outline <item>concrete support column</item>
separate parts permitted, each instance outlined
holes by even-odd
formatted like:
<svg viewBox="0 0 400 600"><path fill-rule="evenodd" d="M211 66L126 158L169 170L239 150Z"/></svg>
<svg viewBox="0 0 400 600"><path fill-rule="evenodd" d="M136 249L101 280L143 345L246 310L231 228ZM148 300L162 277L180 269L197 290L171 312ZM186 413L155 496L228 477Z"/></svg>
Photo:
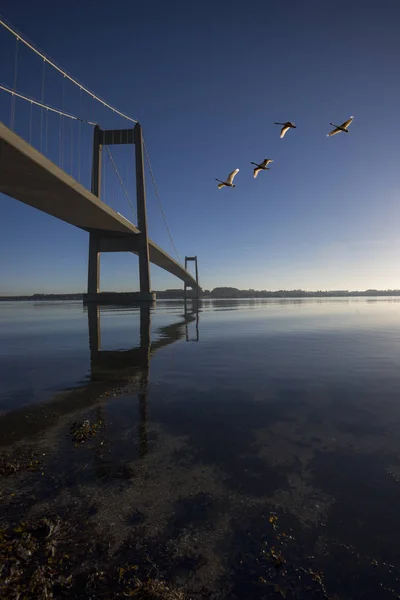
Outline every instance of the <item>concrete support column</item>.
<svg viewBox="0 0 400 600"><path fill-rule="evenodd" d="M89 238L89 249L88 272L88 281L87 294L98 294L100 286L100 262L99 243L99 239L96 233L90 231Z"/></svg>
<svg viewBox="0 0 400 600"><path fill-rule="evenodd" d="M140 288L141 294L150 294L150 267L149 254L148 235L147 220L146 197L144 171L143 148L143 139L141 126L138 122L134 128L135 148L136 182L137 196L137 205L138 227L140 231L138 243Z"/></svg>
<svg viewBox="0 0 400 600"><path fill-rule="evenodd" d="M100 267L99 244L99 239L97 234L90 231L89 238L88 280L87 290L88 294L95 294L99 293L100 281L100 275L99 271ZM91 192L96 196L100 198L101 190L101 172L103 139L102 136L102 132L97 124L94 129L93 142L92 178L91 183Z"/></svg>

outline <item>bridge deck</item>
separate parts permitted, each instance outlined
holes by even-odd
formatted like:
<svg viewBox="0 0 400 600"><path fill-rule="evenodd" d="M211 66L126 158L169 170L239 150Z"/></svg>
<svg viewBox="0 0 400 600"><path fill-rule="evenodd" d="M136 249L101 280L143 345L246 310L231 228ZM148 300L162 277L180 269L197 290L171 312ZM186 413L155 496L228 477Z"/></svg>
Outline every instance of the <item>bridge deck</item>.
<svg viewBox="0 0 400 600"><path fill-rule="evenodd" d="M131 236L136 237L139 231L135 226L112 209L15 133L0 122L0 192L75 226L88 231L97 230L117 236ZM149 249L150 261L184 281L190 286L197 287L195 279L177 262L152 241L149 239Z"/></svg>

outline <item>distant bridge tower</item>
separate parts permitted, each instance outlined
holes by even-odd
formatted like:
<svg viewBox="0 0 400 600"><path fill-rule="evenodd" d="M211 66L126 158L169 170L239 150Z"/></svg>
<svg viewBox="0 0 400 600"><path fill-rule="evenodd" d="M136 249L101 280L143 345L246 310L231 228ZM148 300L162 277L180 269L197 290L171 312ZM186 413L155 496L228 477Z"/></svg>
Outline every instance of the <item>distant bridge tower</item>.
<svg viewBox="0 0 400 600"><path fill-rule="evenodd" d="M199 288L198 269L197 256L185 256L185 269L187 270L188 261L189 262L194 262L195 264L195 269L196 289L196 297L198 300L199 296ZM184 284L184 294L185 300L187 297L187 288L190 287L185 281Z"/></svg>
<svg viewBox="0 0 400 600"><path fill-rule="evenodd" d="M143 139L141 126L138 122L133 129L102 130L96 125L94 129L91 192L100 198L101 192L102 158L103 145L124 144L135 144L136 189L137 203L137 226L140 232L136 235L119 235L110 231L90 230L89 235L88 284L87 291L88 300L95 300L99 293L100 281L100 252L119 252L124 251L137 252L139 259L140 294L136 296L138 301L152 301L155 297L150 288L150 267L145 184L143 152Z"/></svg>

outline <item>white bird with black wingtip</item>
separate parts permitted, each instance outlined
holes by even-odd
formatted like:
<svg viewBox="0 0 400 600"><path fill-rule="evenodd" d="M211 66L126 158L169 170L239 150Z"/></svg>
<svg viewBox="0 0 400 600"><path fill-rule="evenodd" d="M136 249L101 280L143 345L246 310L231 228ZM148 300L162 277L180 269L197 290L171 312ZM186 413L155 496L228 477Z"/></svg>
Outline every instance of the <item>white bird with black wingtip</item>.
<svg viewBox="0 0 400 600"><path fill-rule="evenodd" d="M286 133L290 128L296 128L296 126L294 123L290 122L280 123L281 122L276 122L273 124L277 124L282 125L280 136L281 140L285 135Z"/></svg>
<svg viewBox="0 0 400 600"><path fill-rule="evenodd" d="M332 130L327 136L328 137L335 135L341 132L344 132L349 133L348 129L349 125L353 122L354 116L351 116L349 119L340 125L336 125L332 123L329 124L336 128Z"/></svg>
<svg viewBox="0 0 400 600"><path fill-rule="evenodd" d="M226 181L222 181L218 179L215 180L220 182L217 187L219 188L217 189L221 189L226 186L231 187L235 187L235 184L233 184L233 181L235 177L239 171L239 169L235 169L235 170L231 172L228 176Z"/></svg>
<svg viewBox="0 0 400 600"><path fill-rule="evenodd" d="M264 159L264 161L260 164L253 162L249 163L255 165L255 167L253 171L253 175L255 179L261 170L270 170L270 169L267 164L274 162L273 159Z"/></svg>

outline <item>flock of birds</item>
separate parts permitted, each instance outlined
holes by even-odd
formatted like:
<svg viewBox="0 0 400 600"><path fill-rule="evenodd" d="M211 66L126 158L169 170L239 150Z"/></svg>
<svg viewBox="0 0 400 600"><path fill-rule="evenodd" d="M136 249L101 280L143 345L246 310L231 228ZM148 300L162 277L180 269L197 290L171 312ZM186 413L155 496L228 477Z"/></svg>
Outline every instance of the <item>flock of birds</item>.
<svg viewBox="0 0 400 600"><path fill-rule="evenodd" d="M329 124L335 128L327 134L327 138L339 133L344 132L348 133L348 128L354 118L352 115L350 118L340 125L336 125L332 123ZM229 187L235 187L233 181L240 169L236 169L230 173L225 181L218 179L215 180L219 182L217 188L221 189L226 186ZM253 171L254 178L256 178L260 171L265 170L270 170L267 164L274 162L273 159L267 159L263 160L260 164L252 162L250 164L256 165ZM275 123L282 126L280 134L280 138L282 139L290 128L297 128L294 123L288 121L284 123L275 122Z"/></svg>

